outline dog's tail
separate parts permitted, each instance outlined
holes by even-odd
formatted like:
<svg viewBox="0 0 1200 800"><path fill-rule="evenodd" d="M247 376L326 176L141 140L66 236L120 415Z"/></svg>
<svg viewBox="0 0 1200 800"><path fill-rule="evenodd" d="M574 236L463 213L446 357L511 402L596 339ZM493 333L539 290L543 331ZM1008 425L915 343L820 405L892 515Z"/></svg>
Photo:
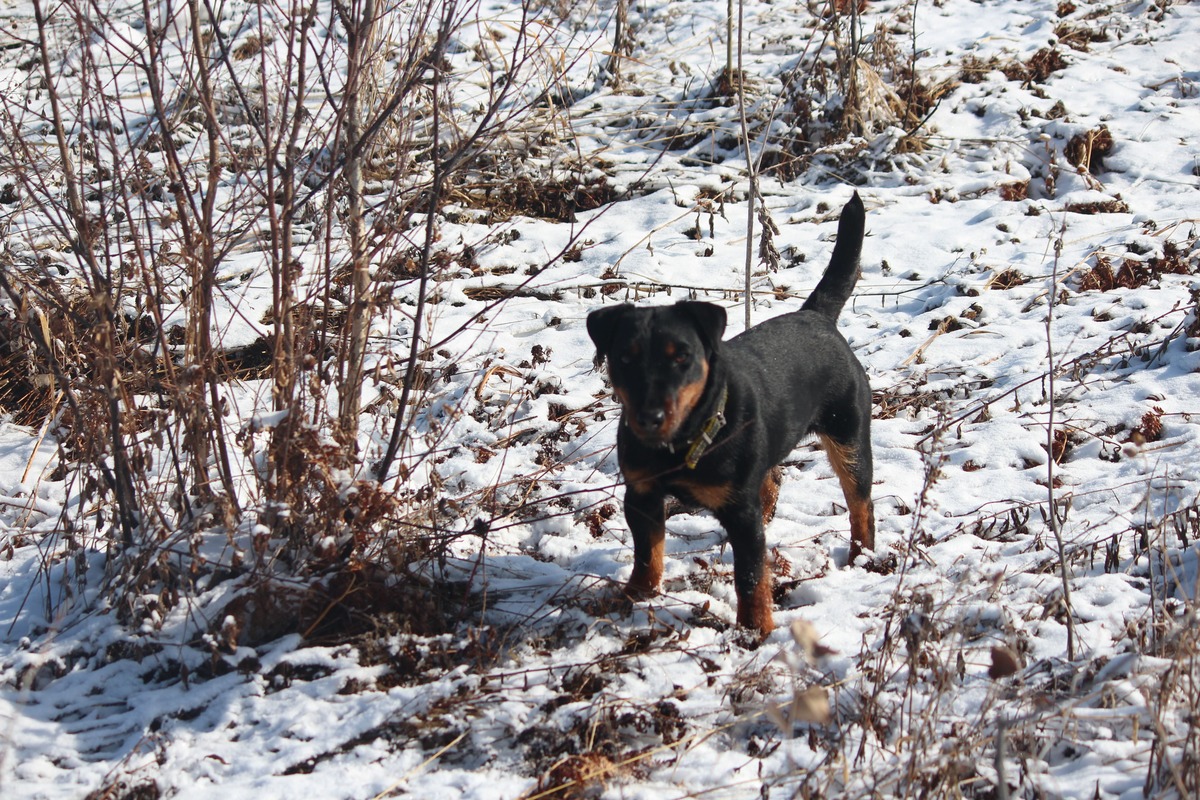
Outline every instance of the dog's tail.
<svg viewBox="0 0 1200 800"><path fill-rule="evenodd" d="M815 311L834 321L848 300L859 277L859 263L865 228L865 208L856 191L841 211L835 247L828 266L818 284L802 306L802 310Z"/></svg>

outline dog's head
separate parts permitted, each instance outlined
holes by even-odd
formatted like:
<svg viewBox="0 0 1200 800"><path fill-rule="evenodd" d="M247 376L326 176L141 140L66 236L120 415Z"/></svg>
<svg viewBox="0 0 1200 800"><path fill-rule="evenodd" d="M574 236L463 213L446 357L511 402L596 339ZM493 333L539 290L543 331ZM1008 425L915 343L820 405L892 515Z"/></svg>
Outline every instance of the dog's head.
<svg viewBox="0 0 1200 800"><path fill-rule="evenodd" d="M636 437L648 446L663 447L670 443L703 395L726 324L726 311L721 307L707 302L681 301L672 306L640 308L627 304L600 309L589 314L587 321L588 332L597 349L596 363L606 360L615 395L623 409L624 420Z"/></svg>

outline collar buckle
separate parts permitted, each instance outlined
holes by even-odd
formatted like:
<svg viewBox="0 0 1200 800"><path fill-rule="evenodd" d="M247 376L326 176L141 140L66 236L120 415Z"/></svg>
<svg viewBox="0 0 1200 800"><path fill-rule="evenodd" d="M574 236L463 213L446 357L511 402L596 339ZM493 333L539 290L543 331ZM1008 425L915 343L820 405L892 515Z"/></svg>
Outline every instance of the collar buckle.
<svg viewBox="0 0 1200 800"><path fill-rule="evenodd" d="M704 424L698 435L689 445L683 464L689 469L695 469L698 463L719 432L726 425L726 419L724 413L728 396L728 388L724 387L716 411Z"/></svg>

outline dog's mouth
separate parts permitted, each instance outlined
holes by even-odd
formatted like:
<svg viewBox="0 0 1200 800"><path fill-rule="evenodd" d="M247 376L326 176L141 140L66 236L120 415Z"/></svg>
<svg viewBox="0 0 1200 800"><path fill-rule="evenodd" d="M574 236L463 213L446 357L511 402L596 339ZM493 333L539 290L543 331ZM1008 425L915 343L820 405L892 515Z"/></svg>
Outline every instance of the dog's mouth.
<svg viewBox="0 0 1200 800"><path fill-rule="evenodd" d="M671 437L668 432L661 430L646 431L638 427L636 423L630 422L629 426L637 439L644 445L652 449L665 449L669 447L671 443Z"/></svg>

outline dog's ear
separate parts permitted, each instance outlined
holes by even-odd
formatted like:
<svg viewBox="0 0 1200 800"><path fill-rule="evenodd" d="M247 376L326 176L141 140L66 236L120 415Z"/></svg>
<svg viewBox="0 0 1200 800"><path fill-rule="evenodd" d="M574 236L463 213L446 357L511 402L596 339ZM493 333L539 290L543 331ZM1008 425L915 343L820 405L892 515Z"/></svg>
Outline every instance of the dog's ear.
<svg viewBox="0 0 1200 800"><path fill-rule="evenodd" d="M627 303L614 306L606 307L590 312L587 318L587 330L596 348L596 353L593 362L597 369L601 367L611 347L614 335L618 326L627 316L634 306Z"/></svg>
<svg viewBox="0 0 1200 800"><path fill-rule="evenodd" d="M715 350L723 337L727 322L727 315L724 308L712 303L700 301L680 301L674 306L692 320L707 348L711 351Z"/></svg>

